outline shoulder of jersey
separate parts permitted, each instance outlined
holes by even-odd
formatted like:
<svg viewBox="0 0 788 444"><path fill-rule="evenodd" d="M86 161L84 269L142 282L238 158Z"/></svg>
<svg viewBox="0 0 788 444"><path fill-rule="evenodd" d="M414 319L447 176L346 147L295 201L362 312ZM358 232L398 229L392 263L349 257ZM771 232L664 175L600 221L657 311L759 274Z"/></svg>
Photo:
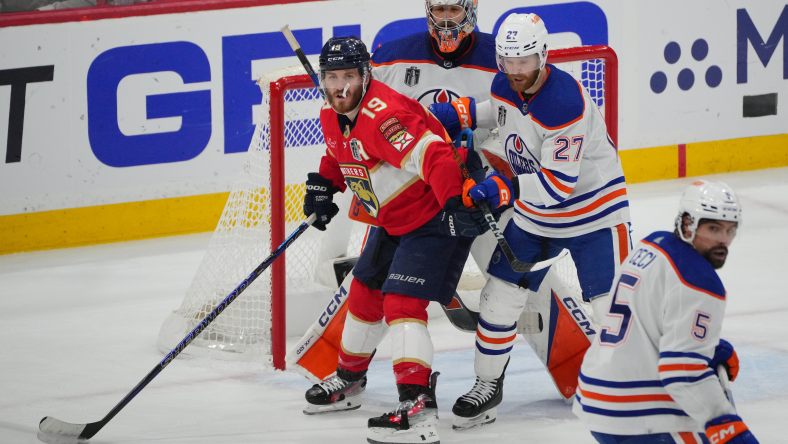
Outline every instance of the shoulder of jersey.
<svg viewBox="0 0 788 444"><path fill-rule="evenodd" d="M430 57L429 36L427 32L421 32L413 34L385 43L375 50L372 55L372 61L373 65L389 64L398 61L406 61L423 60L430 63L433 59Z"/></svg>
<svg viewBox="0 0 788 444"><path fill-rule="evenodd" d="M521 102L522 100L516 92L512 90L505 74L499 71L493 79L491 86L491 95L495 98L507 102L512 106L518 108L516 104Z"/></svg>
<svg viewBox="0 0 788 444"><path fill-rule="evenodd" d="M685 283L709 293L711 293L719 298L724 299L725 295L725 289L718 275L710 263L691 246L677 237L674 233L663 231L657 231L646 237L643 241L650 246L662 252L674 270Z"/></svg>
<svg viewBox="0 0 788 444"><path fill-rule="evenodd" d="M541 90L529 103L529 111L534 119L544 127L548 129L559 129L575 121L583 115L587 105L579 83L569 74L549 64L550 73L548 78Z"/></svg>
<svg viewBox="0 0 788 444"><path fill-rule="evenodd" d="M487 70L491 70L497 73L498 71L497 67L495 43L494 37L490 34L476 31L474 34L477 41L474 49L467 59L462 60L463 65L470 65Z"/></svg>

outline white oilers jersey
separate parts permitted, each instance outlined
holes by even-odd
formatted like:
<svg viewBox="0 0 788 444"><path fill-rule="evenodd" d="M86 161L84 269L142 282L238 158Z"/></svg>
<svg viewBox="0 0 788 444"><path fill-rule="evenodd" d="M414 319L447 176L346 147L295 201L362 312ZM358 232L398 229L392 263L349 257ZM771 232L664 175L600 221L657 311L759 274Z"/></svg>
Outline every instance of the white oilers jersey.
<svg viewBox="0 0 788 444"><path fill-rule="evenodd" d="M474 31L468 38L472 40L464 53L454 60L446 60L433 49L431 36L425 32L415 34L384 44L374 51L372 58L373 77L401 93L417 100L425 106L435 103L446 103L461 97L474 97L478 103L490 99L490 84L498 71L495 56L495 47L493 35Z"/></svg>
<svg viewBox="0 0 788 444"><path fill-rule="evenodd" d="M708 366L719 340L725 306L725 289L711 264L689 245L670 232L655 232L641 241L623 264L611 290L611 305L582 364L573 411L593 431L620 435L702 431L706 422L721 415L735 413L725 397L715 371Z"/></svg>
<svg viewBox="0 0 788 444"><path fill-rule="evenodd" d="M541 236L557 238L573 237L630 221L625 179L616 149L608 136L603 116L583 87L569 74L552 65L547 65L547 78L539 92L527 98L511 89L505 74L499 73L492 82L492 112L497 120L502 148L519 185L519 198L515 203L515 223L523 230Z"/></svg>

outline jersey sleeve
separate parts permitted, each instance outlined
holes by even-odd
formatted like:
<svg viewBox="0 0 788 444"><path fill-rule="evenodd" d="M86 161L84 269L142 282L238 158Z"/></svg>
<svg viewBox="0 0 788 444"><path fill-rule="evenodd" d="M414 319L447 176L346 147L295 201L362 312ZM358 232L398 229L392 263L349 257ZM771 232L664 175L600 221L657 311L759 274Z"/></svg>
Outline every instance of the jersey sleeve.
<svg viewBox="0 0 788 444"><path fill-rule="evenodd" d="M333 186L342 192L346 190L346 184L335 154L330 147L335 146L337 142L331 132L327 130L327 125L331 125L326 120L325 114L322 111L320 116L321 126L326 142L326 150L320 161L318 173L331 182Z"/></svg>
<svg viewBox="0 0 788 444"><path fill-rule="evenodd" d="M550 207L560 204L571 196L578 181L580 168L583 157L583 147L588 131L588 121L585 117L585 106L582 94L578 94L577 98L580 102L575 101L564 105L555 105L542 116L536 114L531 118L545 137L540 148L541 156L541 163L536 174L526 174L518 176L520 199L532 203Z"/></svg>
<svg viewBox="0 0 788 444"><path fill-rule="evenodd" d="M724 296L720 295L701 287L690 284L675 272L675 266L668 274L663 311L663 331L659 343L659 357L658 372L664 387L679 406L700 424L704 424L712 419L725 414L736 414L733 408L727 400L717 377L715 369L708 367L719 339L724 311Z"/></svg>
<svg viewBox="0 0 788 444"><path fill-rule="evenodd" d="M461 194L462 186L462 178L453 147L435 132L440 128L440 122L427 122L427 112L419 113L407 109L397 108L381 114L371 121L375 153L379 158L396 167L416 174L432 188L440 205L443 206L450 197Z"/></svg>

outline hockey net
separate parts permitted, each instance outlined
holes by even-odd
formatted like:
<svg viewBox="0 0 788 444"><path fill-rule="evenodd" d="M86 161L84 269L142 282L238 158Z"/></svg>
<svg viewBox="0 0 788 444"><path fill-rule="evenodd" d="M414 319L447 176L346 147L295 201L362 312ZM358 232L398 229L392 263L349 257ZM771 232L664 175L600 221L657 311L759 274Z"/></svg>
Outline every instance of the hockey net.
<svg viewBox="0 0 788 444"><path fill-rule="evenodd" d="M303 219L302 206L306 173L315 170L325 149L318 117L323 101L301 66L270 72L258 81L263 94L262 104L255 110L256 125L247 155L201 263L180 307L170 314L162 326L157 345L164 353L169 351L258 265ZM344 217L349 204L347 192L340 199L340 215L334 219L325 232L309 229L284 253L285 258L275 262L193 341L186 354L207 354L224 359L235 357L258 360L279 369L284 368L287 308L309 313L324 307L326 299L336 290L333 259L359 254L365 227ZM617 141L617 59L612 49L603 46L550 50L549 61L576 76L605 115L609 133L613 141ZM570 258L555 265L563 279L574 287L578 287L575 269ZM470 282L483 282L479 268L471 260L465 270ZM302 333L308 325L296 325L295 335Z"/></svg>

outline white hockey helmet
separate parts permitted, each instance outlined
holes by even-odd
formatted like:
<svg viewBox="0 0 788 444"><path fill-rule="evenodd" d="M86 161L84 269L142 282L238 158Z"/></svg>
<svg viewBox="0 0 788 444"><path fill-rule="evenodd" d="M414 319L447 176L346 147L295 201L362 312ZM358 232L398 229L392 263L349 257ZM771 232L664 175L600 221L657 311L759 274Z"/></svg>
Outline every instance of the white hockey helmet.
<svg viewBox="0 0 788 444"><path fill-rule="evenodd" d="M548 33L543 21L537 14L521 14L513 13L506 17L499 29L495 38L498 67L501 72L512 74L544 68L547 60L547 39ZM531 60L530 64L516 63L517 60ZM534 55L537 54L536 58L530 56Z"/></svg>
<svg viewBox="0 0 788 444"><path fill-rule="evenodd" d="M450 53L458 49L463 39L469 35L474 31L477 20L477 8L478 0L425 0L425 7L429 33L437 41L441 53ZM462 8L464 12L454 17L445 17L441 20L433 15L432 8L441 6L458 6Z"/></svg>
<svg viewBox="0 0 788 444"><path fill-rule="evenodd" d="M699 222L703 219L707 219L742 223L742 210L738 199L731 187L722 182L715 182L703 180L697 180L685 189L680 200L678 214L675 221L675 226L680 238L686 242L691 243L695 236ZM685 213L690 217L688 229L692 232L689 237L685 237L682 228L682 220Z"/></svg>

